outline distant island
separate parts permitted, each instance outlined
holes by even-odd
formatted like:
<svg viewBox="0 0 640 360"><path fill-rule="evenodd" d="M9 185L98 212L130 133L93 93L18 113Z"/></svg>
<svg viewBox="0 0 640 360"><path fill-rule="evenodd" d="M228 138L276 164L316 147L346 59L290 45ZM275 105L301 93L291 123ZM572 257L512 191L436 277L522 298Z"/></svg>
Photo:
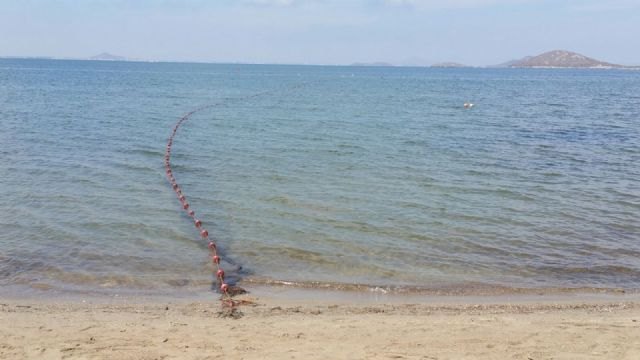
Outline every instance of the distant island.
<svg viewBox="0 0 640 360"><path fill-rule="evenodd" d="M493 67L525 68L581 68L602 69L625 68L635 68L601 61L574 52L563 50L555 50L534 56L528 56L518 60L513 60Z"/></svg>
<svg viewBox="0 0 640 360"><path fill-rule="evenodd" d="M89 60L106 61L129 61L129 59L125 57L111 54L109 53L103 52L103 53L90 57Z"/></svg>
<svg viewBox="0 0 640 360"><path fill-rule="evenodd" d="M442 62L440 63L436 63L431 65L430 67L433 68L461 68L472 67L470 66L454 62Z"/></svg>
<svg viewBox="0 0 640 360"><path fill-rule="evenodd" d="M565 50L553 50L541 54L508 61L497 65L486 67L493 68L572 68L595 69L633 69L640 70L640 66L628 66L611 63L594 59L581 54ZM431 68L471 68L471 66L455 62L441 62L430 65ZM367 63L359 62L351 64L351 66L396 66L385 62L373 62Z"/></svg>
<svg viewBox="0 0 640 360"><path fill-rule="evenodd" d="M523 62L523 61L531 59L534 56L527 56L525 57L520 59L516 59L512 60L502 63L495 65L489 66L487 67L494 68L506 68L511 67L516 64Z"/></svg>
<svg viewBox="0 0 640 360"><path fill-rule="evenodd" d="M477 66L480 68L570 68L593 69L615 69L640 70L640 65L633 66L629 66L606 62L585 56L581 54L565 50L553 50L538 55L525 57L504 62L500 64L489 66ZM76 58L53 57L43 56L0 56L0 59L39 59L62 60L118 61L149 62L156 62L159 60L149 60L132 58L104 52L90 57ZM401 66L440 68L472 68L477 67L451 61L435 63L431 65L413 63L397 64L380 61L374 62L355 62L348 65L354 67L392 67ZM254 64L238 62L237 64ZM204 61L204 63L218 63L216 62L208 62Z"/></svg>

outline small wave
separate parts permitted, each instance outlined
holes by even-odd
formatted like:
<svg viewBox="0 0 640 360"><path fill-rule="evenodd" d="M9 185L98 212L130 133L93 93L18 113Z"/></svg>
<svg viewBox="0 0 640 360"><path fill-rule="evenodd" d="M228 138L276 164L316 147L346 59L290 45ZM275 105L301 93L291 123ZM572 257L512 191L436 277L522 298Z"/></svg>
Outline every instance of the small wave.
<svg viewBox="0 0 640 360"><path fill-rule="evenodd" d="M310 281L295 281L283 280L260 277L247 277L242 280L242 284L261 285L279 287L287 287L301 289L309 289L354 292L360 292L405 295L446 296L489 296L512 295L568 294L579 293L594 293L617 294L624 292L638 292L638 290L628 289L622 290L616 287L585 287L581 286L571 287L514 287L498 285L487 283L469 282L454 284L436 284L429 286L394 285L357 284L334 282Z"/></svg>
<svg viewBox="0 0 640 360"><path fill-rule="evenodd" d="M617 265L604 265L602 266L588 266L567 267L555 266L541 267L538 269L548 272L571 274L582 274L587 275L591 274L596 275L605 275L609 276L626 275L630 275L640 279L640 269Z"/></svg>
<svg viewBox="0 0 640 360"><path fill-rule="evenodd" d="M620 285L629 288L640 288L640 269L621 265L574 266L557 266L535 266L533 271L540 275L541 279L548 280L549 276L564 283L575 285L585 284L609 287Z"/></svg>
<svg viewBox="0 0 640 360"><path fill-rule="evenodd" d="M570 106L564 103L553 103L545 102L540 105L543 105L552 107L569 108L569 107Z"/></svg>
<svg viewBox="0 0 640 360"><path fill-rule="evenodd" d="M119 150L121 153L130 154L137 154L145 156L159 159L164 155L162 151L145 149L123 149Z"/></svg>

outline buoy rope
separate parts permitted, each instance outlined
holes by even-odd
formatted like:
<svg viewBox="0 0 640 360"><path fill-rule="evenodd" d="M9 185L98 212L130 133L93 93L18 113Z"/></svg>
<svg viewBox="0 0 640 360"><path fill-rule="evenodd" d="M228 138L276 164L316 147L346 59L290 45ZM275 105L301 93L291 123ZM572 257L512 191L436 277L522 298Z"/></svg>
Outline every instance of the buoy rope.
<svg viewBox="0 0 640 360"><path fill-rule="evenodd" d="M225 281L225 273L220 264L221 258L218 252L216 242L211 239L209 232L203 225L201 220L197 218L195 212L187 200L182 190L173 174L171 167L171 150L174 138L180 126L196 112L218 105L219 104L213 104L198 108L189 112L184 115L176 122L168 139L164 158L166 175L184 210L192 220L195 226L199 231L201 238L207 241L211 256L212 261L214 265L216 277L222 297L223 305L234 307L235 303L231 298L229 291L229 286Z"/></svg>
<svg viewBox="0 0 640 360"><path fill-rule="evenodd" d="M181 204L183 209L192 220L195 226L199 231L201 238L208 242L208 247L214 267L218 288L222 295L221 299L223 307L231 308L233 311L235 306L243 302L234 301L230 292L231 288L229 284L225 281L225 273L220 264L221 258L216 243L211 237L208 230L204 228L201 220L197 218L194 210L188 202L171 169L171 150L174 138L180 126L194 114L203 110L215 107L220 105L225 101L220 101L215 103L199 107L185 114L177 121L173 127L167 142L164 160L166 175ZM277 92L277 90L270 90L242 97L235 98L235 100L247 100L271 93ZM305 84L298 84L288 88L291 90L298 88Z"/></svg>

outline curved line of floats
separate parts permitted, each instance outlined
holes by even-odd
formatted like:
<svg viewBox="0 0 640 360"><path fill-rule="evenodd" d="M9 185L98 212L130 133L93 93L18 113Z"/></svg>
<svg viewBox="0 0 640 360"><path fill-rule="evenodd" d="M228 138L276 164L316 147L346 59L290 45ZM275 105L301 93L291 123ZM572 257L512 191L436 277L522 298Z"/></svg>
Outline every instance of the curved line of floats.
<svg viewBox="0 0 640 360"><path fill-rule="evenodd" d="M225 273L220 264L221 259L218 253L216 243L210 237L208 230L203 227L202 221L197 218L194 211L191 207L183 193L173 174L170 162L173 140L180 126L184 121L188 120L191 115L206 108L212 107L214 105L209 105L194 110L187 113L177 121L168 139L164 159L166 175L184 210L193 221L195 227L199 230L201 238L208 242L208 247L211 253L211 257L216 271L216 277L219 283L219 289L222 293L224 298L228 301L230 300L229 285L224 281Z"/></svg>
<svg viewBox="0 0 640 360"><path fill-rule="evenodd" d="M218 281L218 287L223 296L222 300L224 305L230 306L232 308L238 304L231 299L230 289L230 285L225 282L225 273L220 264L221 258L217 250L217 245L210 237L208 230L203 227L202 221L197 218L194 211L188 202L174 176L171 168L170 159L173 140L181 124L190 118L195 113L222 104L220 102L199 107L185 114L176 122L168 139L164 159L166 175L183 208L192 219L195 227L200 231L200 236L208 242L208 246L215 269L216 277ZM247 100L278 91L271 90L252 94L247 96L235 98L235 100ZM300 83L290 87L289 90L295 90L305 85L305 83Z"/></svg>

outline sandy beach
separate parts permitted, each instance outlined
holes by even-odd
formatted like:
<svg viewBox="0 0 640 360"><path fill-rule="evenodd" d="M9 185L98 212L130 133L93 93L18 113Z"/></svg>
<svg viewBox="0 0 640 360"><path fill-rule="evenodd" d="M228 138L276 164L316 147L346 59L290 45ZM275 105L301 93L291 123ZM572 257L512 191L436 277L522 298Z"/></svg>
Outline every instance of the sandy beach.
<svg viewBox="0 0 640 360"><path fill-rule="evenodd" d="M583 1L483 0L204 0L122 1L94 0L0 1L0 55L0 360L58 359L161 360L171 359L424 360L640 360L640 46L640 0Z"/></svg>
<svg viewBox="0 0 640 360"><path fill-rule="evenodd" d="M215 301L177 301L155 302L126 300L112 301L79 300L45 301L10 299L0 303L0 358L7 359L375 359L640 359L640 303L623 296L602 301L554 300L484 302L472 301L454 303L443 298L441 303L411 303L400 301L377 303L247 296L243 298L256 304L241 306L243 316L238 319L220 317L220 304Z"/></svg>

